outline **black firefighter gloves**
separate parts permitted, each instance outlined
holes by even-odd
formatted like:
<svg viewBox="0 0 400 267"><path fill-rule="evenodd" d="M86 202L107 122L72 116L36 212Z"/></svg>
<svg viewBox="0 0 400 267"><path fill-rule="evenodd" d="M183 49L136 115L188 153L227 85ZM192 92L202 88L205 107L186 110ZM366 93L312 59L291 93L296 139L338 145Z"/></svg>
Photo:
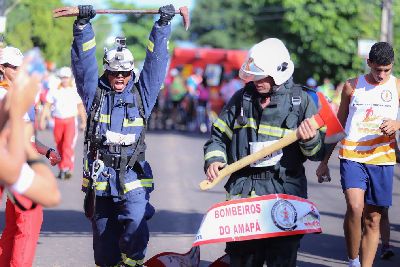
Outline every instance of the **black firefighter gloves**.
<svg viewBox="0 0 400 267"><path fill-rule="evenodd" d="M172 19L175 15L175 9L173 5L171 4L169 5L163 6L159 8L159 12L160 16L159 20L157 22L159 26L166 26Z"/></svg>
<svg viewBox="0 0 400 267"><path fill-rule="evenodd" d="M94 10L92 5L78 5L79 13L77 17L77 24L79 25L83 25L87 24L90 20L96 16L96 11Z"/></svg>

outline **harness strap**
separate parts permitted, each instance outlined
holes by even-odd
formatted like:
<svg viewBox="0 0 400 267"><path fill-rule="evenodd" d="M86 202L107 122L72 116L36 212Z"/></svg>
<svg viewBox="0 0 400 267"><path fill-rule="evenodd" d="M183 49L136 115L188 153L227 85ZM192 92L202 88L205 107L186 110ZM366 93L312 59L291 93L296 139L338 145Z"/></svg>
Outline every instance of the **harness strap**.
<svg viewBox="0 0 400 267"><path fill-rule="evenodd" d="M120 192L118 193L123 194L124 192L126 167L128 166L133 167L137 161L139 154L143 154L146 148L144 141L145 132L146 128L147 122L144 112L143 104L140 93L137 88L138 84L135 84L132 89L132 93L133 93L138 97L136 97L138 104L138 108L140 116L142 116L144 123L143 128L133 150L133 153L128 162L127 151L128 147L121 147L121 157L119 169L120 169L119 176Z"/></svg>
<svg viewBox="0 0 400 267"><path fill-rule="evenodd" d="M87 125L85 133L85 143L91 140L91 136L96 136L98 133L98 126L96 129L93 127L97 126L100 118L101 108L103 104L105 95L105 90L102 88L98 86L96 90L94 98L92 103L87 121Z"/></svg>

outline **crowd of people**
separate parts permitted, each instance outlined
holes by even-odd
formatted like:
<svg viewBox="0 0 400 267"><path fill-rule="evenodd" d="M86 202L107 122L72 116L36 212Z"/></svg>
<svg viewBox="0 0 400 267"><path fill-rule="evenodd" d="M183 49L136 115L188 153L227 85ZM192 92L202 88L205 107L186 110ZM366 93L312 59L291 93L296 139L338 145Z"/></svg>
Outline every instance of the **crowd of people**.
<svg viewBox="0 0 400 267"><path fill-rule="evenodd" d="M233 71L223 74L217 86L210 85L211 75L203 70L201 67L196 67L192 74L186 75L183 72L183 66L179 66L171 69L164 83L164 88L159 96L157 104L150 120L149 129L175 130L191 132L209 133L213 122L224 105L227 104L232 95L244 86L243 81L239 79L237 71Z"/></svg>
<svg viewBox="0 0 400 267"><path fill-rule="evenodd" d="M7 191L6 222L0 241L0 266L32 266L43 217L42 206L50 207L58 204L61 199L55 176L39 154L49 158L50 164L59 166L58 179L71 179L74 167L74 148L79 127L84 133L84 145L82 190L85 194L84 211L92 225L94 261L97 266L143 266L149 238L148 220L154 215L155 209L150 203L150 194L154 189L152 169L145 157L145 131L147 127L209 132L210 136L204 146L204 169L208 180L213 181L225 166L276 142L290 132L296 131L297 141L278 150L273 157L266 157L232 174L225 185L227 200L275 194L284 194L307 199L307 179L304 163L307 159L320 162L316 174L320 181L330 181L329 160L337 144L329 145L324 143L325 131L316 127L311 118L318 112L318 102L315 97L315 91L321 91L336 107L338 117L346 132L346 137L338 143L339 149L341 183L347 208L343 225L349 267L372 266L381 236L382 240L381 258L386 259L395 255L389 244L390 228L388 211L392 203L393 178L396 161L395 134L400 128L400 123L397 119L400 95L400 82L393 76L394 52L390 43L378 42L372 46L368 59L369 72L350 79L334 89L328 78L320 87L311 78L307 82L308 88L295 83L292 76L295 70L289 51L281 40L271 37L253 46L238 73L233 72L223 76L221 87L210 86L207 74L202 68L196 68L191 75L184 76L180 67L173 68L167 76L168 45L175 9L171 4L159 8L160 16L151 29L143 68L140 72L136 70L133 54L127 47L125 38L117 38L115 48L105 51L103 59L103 73L98 77L95 36L90 20L97 14L91 5L81 5L73 27L73 41L71 49L71 67L63 67L54 73L31 72L32 58L23 56L19 49L9 46L0 49L0 166L1 194ZM303 234L286 234L280 236L242 241L226 242L226 252L232 267L296 266L298 252ZM56 149L50 148L40 142L34 132L53 127Z"/></svg>

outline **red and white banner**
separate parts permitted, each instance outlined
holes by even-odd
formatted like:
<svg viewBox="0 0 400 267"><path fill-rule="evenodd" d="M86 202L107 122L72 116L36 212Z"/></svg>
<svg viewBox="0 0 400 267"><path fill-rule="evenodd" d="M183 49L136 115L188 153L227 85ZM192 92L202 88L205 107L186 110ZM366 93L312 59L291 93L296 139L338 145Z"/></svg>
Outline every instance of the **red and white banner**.
<svg viewBox="0 0 400 267"><path fill-rule="evenodd" d="M216 204L209 209L202 222L192 246L196 246L213 243L237 241L292 235L312 233L321 233L320 220L320 215L315 205L311 202L305 199L291 195L281 194L271 194L258 197L241 199L228 201Z"/></svg>

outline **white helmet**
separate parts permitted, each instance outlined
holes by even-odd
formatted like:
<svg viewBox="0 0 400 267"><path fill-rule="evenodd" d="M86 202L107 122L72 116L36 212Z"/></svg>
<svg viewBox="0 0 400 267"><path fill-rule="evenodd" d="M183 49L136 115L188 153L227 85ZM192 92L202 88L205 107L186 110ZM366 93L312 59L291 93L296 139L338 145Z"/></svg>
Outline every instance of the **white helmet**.
<svg viewBox="0 0 400 267"><path fill-rule="evenodd" d="M4 48L3 47L0 57L0 65L8 63L9 64L18 67L22 65L23 60L23 56L21 52L18 48L8 46Z"/></svg>
<svg viewBox="0 0 400 267"><path fill-rule="evenodd" d="M58 77L63 78L70 78L72 77L72 73L71 68L67 67L63 67L59 69L58 74L57 72Z"/></svg>
<svg viewBox="0 0 400 267"><path fill-rule="evenodd" d="M130 71L134 69L134 58L132 54L126 47L126 39L122 37L118 37L115 39L116 43L116 47L110 50L105 49L103 60L103 64L104 70L117 71Z"/></svg>
<svg viewBox="0 0 400 267"><path fill-rule="evenodd" d="M280 85L284 83L293 75L294 69L294 65L290 58L290 54L282 41L276 38L269 38L256 44L250 49L246 60L239 71L239 77L247 82L252 81L256 81L264 78L270 76L273 78L276 85Z"/></svg>

